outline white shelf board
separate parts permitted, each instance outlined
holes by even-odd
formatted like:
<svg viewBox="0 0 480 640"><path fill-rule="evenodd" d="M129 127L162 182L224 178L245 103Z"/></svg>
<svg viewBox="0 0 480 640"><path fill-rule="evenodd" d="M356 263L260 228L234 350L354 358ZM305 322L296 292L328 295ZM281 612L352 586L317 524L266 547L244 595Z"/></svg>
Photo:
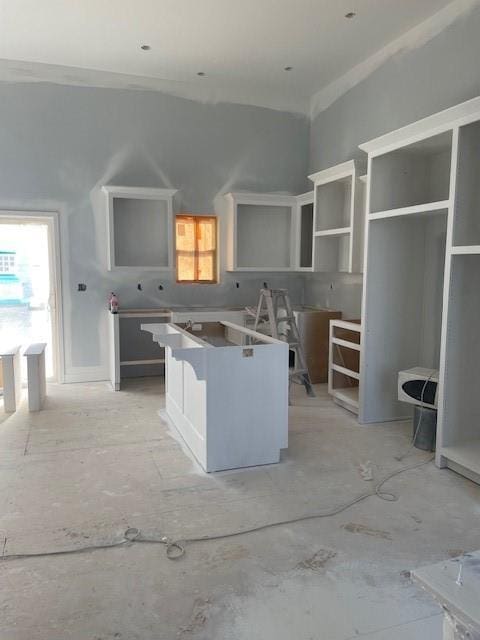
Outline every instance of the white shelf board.
<svg viewBox="0 0 480 640"><path fill-rule="evenodd" d="M234 269L229 269L226 271L230 273L241 272L254 272L267 274L271 272L291 272L296 270L291 267L238 267ZM305 270L312 270L309 268Z"/></svg>
<svg viewBox="0 0 480 640"><path fill-rule="evenodd" d="M353 322L346 320L331 320L330 323L331 326L341 328L347 329L358 332L358 333L362 333L362 325L359 323Z"/></svg>
<svg viewBox="0 0 480 640"><path fill-rule="evenodd" d="M477 440L469 440L461 444L457 444L446 447L442 447L440 451L440 455L463 467L480 475L480 438Z"/></svg>
<svg viewBox="0 0 480 640"><path fill-rule="evenodd" d="M440 212L446 209L451 205L449 199L440 201L398 208L372 213L368 215L369 220L376 220L400 216Z"/></svg>
<svg viewBox="0 0 480 640"><path fill-rule="evenodd" d="M480 254L480 245L466 245L462 246L453 246L451 249L451 255L476 255Z"/></svg>
<svg viewBox="0 0 480 640"><path fill-rule="evenodd" d="M333 389L332 394L334 398L339 400L343 403L348 404L358 409L359 405L359 386L354 386L356 387L338 388Z"/></svg>
<svg viewBox="0 0 480 640"><path fill-rule="evenodd" d="M336 236L346 235L352 232L352 227L343 227L341 228L337 228L318 231L314 232L315 237Z"/></svg>
<svg viewBox="0 0 480 640"><path fill-rule="evenodd" d="M337 364L332 364L332 370L352 378L359 380L360 376L359 372L354 371Z"/></svg>
<svg viewBox="0 0 480 640"><path fill-rule="evenodd" d="M120 366L127 366L144 365L159 364L163 364L165 363L165 359L145 359L143 360L136 360L124 361L120 361Z"/></svg>
<svg viewBox="0 0 480 640"><path fill-rule="evenodd" d="M346 348L355 350L360 351L360 344L349 341L344 339L333 337L332 339L332 343Z"/></svg>

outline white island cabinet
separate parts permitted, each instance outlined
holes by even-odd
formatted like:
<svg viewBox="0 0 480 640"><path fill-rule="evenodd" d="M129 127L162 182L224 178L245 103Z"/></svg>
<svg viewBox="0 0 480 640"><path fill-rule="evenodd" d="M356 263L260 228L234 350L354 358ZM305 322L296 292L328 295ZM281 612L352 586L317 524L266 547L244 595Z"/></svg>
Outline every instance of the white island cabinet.
<svg viewBox="0 0 480 640"><path fill-rule="evenodd" d="M166 408L168 416L204 470L208 472L274 463L280 460L280 450L288 446L288 344L228 322L200 322L193 325L171 324L143 324L142 329L151 333L155 342L165 349L166 371Z"/></svg>

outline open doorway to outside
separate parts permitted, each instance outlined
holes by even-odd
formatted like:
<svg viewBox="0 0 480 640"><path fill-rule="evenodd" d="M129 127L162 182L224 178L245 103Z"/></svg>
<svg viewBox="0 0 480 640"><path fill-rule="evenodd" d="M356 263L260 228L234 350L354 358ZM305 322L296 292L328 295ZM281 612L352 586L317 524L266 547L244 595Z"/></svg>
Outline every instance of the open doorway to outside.
<svg viewBox="0 0 480 640"><path fill-rule="evenodd" d="M0 212L0 346L6 348L21 345L22 350L30 344L38 342L46 342L46 370L47 380L63 380L61 327L60 302L59 256L58 251L57 214L53 213ZM26 366L22 362L22 379L26 381Z"/></svg>

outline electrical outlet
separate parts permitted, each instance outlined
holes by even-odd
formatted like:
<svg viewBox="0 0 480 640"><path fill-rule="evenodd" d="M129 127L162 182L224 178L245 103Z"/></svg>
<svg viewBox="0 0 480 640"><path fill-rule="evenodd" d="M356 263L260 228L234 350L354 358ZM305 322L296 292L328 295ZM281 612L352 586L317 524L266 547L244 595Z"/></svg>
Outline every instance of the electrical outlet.
<svg viewBox="0 0 480 640"><path fill-rule="evenodd" d="M78 291L81 292L85 292L87 288L87 285L83 283L78 283L77 288Z"/></svg>
<svg viewBox="0 0 480 640"><path fill-rule="evenodd" d="M142 291L142 287L141 283L138 283L137 285L137 289L140 291Z"/></svg>

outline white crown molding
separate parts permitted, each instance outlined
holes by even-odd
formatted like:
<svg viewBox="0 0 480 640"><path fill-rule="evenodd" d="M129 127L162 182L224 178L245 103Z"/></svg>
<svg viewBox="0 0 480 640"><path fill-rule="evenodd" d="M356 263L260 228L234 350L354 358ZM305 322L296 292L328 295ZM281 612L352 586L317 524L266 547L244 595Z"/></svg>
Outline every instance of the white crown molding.
<svg viewBox="0 0 480 640"><path fill-rule="evenodd" d="M364 80L396 54L402 51L410 51L423 46L460 18L472 10L480 4L480 0L453 0L450 4L388 44L368 58L352 68L342 76L321 89L312 96L310 107L310 117L313 119L351 89Z"/></svg>

